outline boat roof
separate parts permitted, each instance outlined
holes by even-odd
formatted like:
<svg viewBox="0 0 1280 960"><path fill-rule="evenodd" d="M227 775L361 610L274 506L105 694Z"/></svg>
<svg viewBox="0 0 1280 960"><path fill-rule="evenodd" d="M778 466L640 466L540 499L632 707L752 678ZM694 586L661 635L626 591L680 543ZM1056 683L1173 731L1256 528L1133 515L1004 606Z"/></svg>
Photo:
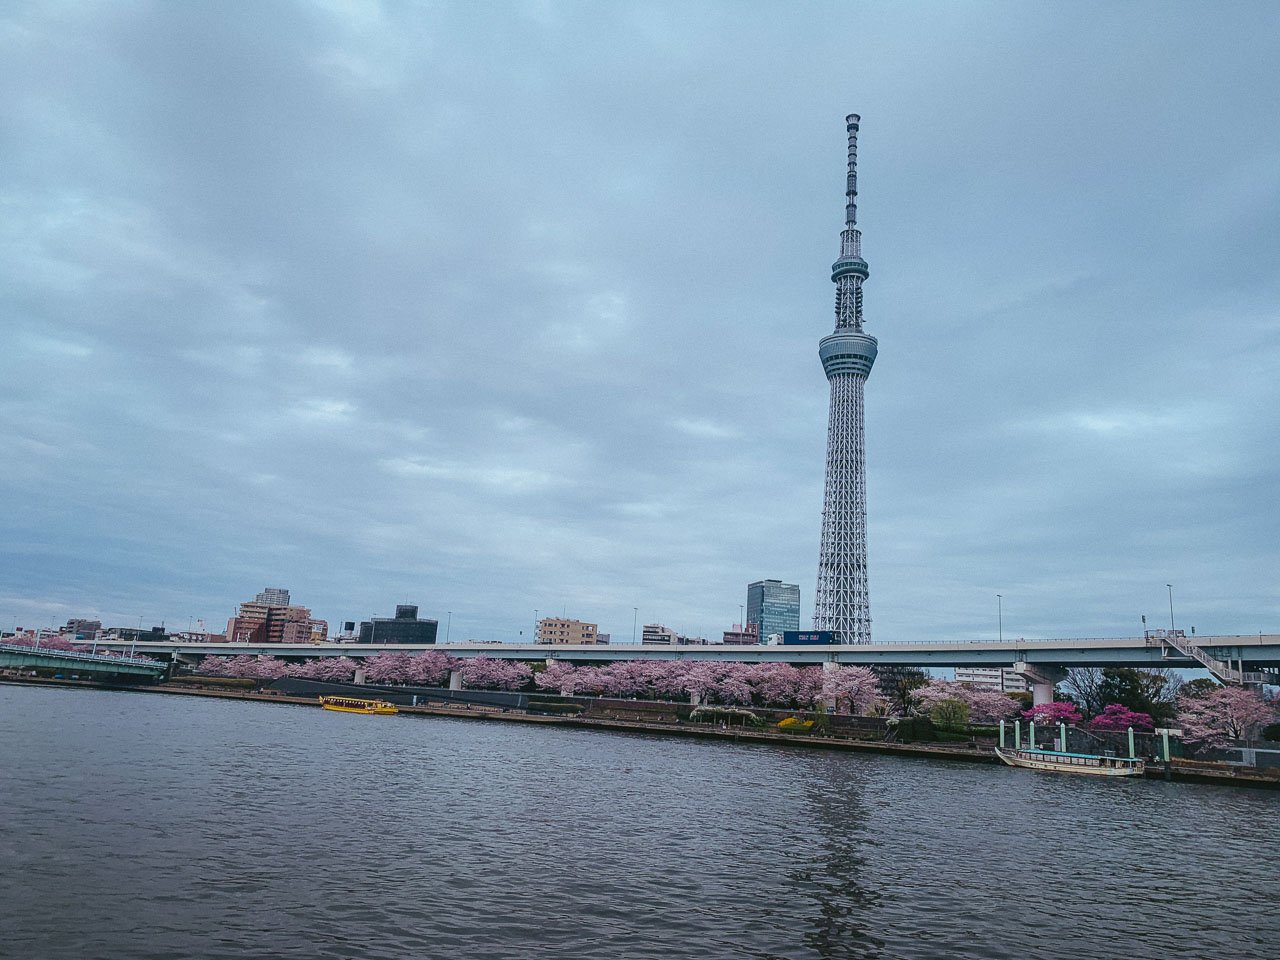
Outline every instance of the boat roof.
<svg viewBox="0 0 1280 960"><path fill-rule="evenodd" d="M1088 759L1099 759L1116 760L1130 762L1136 762L1141 758L1121 757L1111 757L1100 755L1067 752L1048 750L1037 748L1022 748L1022 752L1031 752L1053 756L1085 758Z"/></svg>

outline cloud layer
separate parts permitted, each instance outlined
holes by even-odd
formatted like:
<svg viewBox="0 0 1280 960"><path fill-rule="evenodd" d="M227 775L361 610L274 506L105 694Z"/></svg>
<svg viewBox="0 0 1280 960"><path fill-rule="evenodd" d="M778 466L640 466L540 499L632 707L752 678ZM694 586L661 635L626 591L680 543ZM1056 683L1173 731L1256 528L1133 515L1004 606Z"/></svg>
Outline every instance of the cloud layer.
<svg viewBox="0 0 1280 960"><path fill-rule="evenodd" d="M1166 619L1169 582L1179 623L1207 633L1280 629L1280 416L1280 132L1273 123L1280 16L1271 4L1235 4L1199 18L1168 4L804 6L649 4L386 5L336 1L311 5L25 3L0 12L0 415L0 615L26 625L93 613L111 622L221 620L263 585L282 585L331 621L385 614L405 599L452 623L452 638L518 639L538 610L585 618L628 640L634 617L716 637L737 615L750 579L799 581L807 617L816 569L827 396L815 347L832 326L832 261L843 211L843 114L861 112L860 212L868 261L867 320L882 349L867 391L872 612L878 641L991 637L1002 593L1006 635L1130 635Z"/></svg>

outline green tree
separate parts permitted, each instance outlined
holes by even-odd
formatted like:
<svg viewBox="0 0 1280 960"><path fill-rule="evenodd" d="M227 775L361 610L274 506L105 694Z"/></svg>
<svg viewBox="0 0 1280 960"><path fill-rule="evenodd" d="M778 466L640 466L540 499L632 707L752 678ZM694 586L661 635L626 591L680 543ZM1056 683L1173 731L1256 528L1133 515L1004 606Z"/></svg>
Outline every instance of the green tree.
<svg viewBox="0 0 1280 960"><path fill-rule="evenodd" d="M970 706L961 699L952 698L939 701L929 711L929 718L939 727L950 730L961 730L968 724L970 713Z"/></svg>
<svg viewBox="0 0 1280 960"><path fill-rule="evenodd" d="M871 668L877 677L880 691L894 713L904 716L910 712L912 696L912 691L928 683L928 677L922 669L913 667L875 666Z"/></svg>
<svg viewBox="0 0 1280 960"><path fill-rule="evenodd" d="M1169 726L1177 712L1176 701L1181 682L1177 675L1167 669L1141 670L1132 668L1078 668L1069 670L1065 686L1073 701L1088 715L1098 715L1107 705L1120 704L1132 711L1150 715L1158 726Z"/></svg>
<svg viewBox="0 0 1280 960"><path fill-rule="evenodd" d="M1183 683L1179 691L1180 696L1196 699L1200 699L1210 695L1217 691L1221 685L1211 678L1201 677Z"/></svg>

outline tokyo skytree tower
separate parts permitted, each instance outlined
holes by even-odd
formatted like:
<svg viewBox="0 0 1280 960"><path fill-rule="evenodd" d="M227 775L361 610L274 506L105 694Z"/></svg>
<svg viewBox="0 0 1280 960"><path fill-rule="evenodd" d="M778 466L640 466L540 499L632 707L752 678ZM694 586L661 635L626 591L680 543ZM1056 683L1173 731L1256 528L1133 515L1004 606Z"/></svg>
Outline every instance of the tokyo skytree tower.
<svg viewBox="0 0 1280 960"><path fill-rule="evenodd" d="M819 566L815 596L814 629L834 632L839 643L864 644L871 641L867 564L866 496L864 438L864 386L877 354L877 339L863 332L863 283L870 273L861 253L861 234L856 225L858 114L847 116L848 154L846 221L841 237L840 257L832 266L832 280L836 284L835 331L820 341L819 353L830 388L829 424Z"/></svg>

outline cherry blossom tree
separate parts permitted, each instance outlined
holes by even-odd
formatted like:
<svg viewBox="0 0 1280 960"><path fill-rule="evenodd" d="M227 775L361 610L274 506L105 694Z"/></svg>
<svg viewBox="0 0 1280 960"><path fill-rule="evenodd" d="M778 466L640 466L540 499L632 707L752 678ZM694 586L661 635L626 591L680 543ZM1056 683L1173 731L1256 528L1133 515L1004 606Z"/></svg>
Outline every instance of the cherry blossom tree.
<svg viewBox="0 0 1280 960"><path fill-rule="evenodd" d="M836 701L838 711L841 707L854 714L863 714L879 696L878 678L869 668L858 666L845 666L836 670L822 671L821 698Z"/></svg>
<svg viewBox="0 0 1280 960"><path fill-rule="evenodd" d="M932 678L924 686L911 690L911 698L918 712L928 714L940 703L949 700L956 700L966 705L970 720L977 723L993 723L1009 717L1019 709L1019 702L1001 691Z"/></svg>
<svg viewBox="0 0 1280 960"><path fill-rule="evenodd" d="M577 693L580 688L582 681L577 668L571 663L557 660L547 666L546 669L534 675L534 682L536 687L543 690L551 690L565 696L571 696Z"/></svg>
<svg viewBox="0 0 1280 960"><path fill-rule="evenodd" d="M271 680L290 675L297 669L274 657L243 654L231 657L209 655L202 660L195 672L200 675L220 677Z"/></svg>
<svg viewBox="0 0 1280 960"><path fill-rule="evenodd" d="M528 665L520 662L496 659L481 656L463 660L461 668L463 681L467 686L476 689L494 689L509 690L518 689L526 684L533 673Z"/></svg>
<svg viewBox="0 0 1280 960"><path fill-rule="evenodd" d="M683 699L688 696L685 677L689 664L681 661L655 661L647 664L645 673L654 696L661 699Z"/></svg>
<svg viewBox="0 0 1280 960"><path fill-rule="evenodd" d="M407 653L399 652L383 652L375 656L364 660L364 668L367 680L374 683L385 684L405 683L409 674L411 657Z"/></svg>
<svg viewBox="0 0 1280 960"><path fill-rule="evenodd" d="M1039 723L1066 723L1072 725L1080 724L1083 718L1075 704L1067 701L1055 701L1050 703L1037 705L1022 713L1022 718Z"/></svg>
<svg viewBox="0 0 1280 960"><path fill-rule="evenodd" d="M926 714L937 704L947 700L960 699L963 691L960 684L935 678L929 680L926 684L911 691L911 702L915 712Z"/></svg>
<svg viewBox="0 0 1280 960"><path fill-rule="evenodd" d="M823 671L821 667L809 667L797 668L798 677L796 691L796 701L802 705L813 705L822 698Z"/></svg>
<svg viewBox="0 0 1280 960"><path fill-rule="evenodd" d="M1105 732L1123 732L1132 727L1135 731L1148 732L1154 730L1154 722L1150 714L1133 711L1121 704L1109 704L1089 721L1088 729L1092 731Z"/></svg>
<svg viewBox="0 0 1280 960"><path fill-rule="evenodd" d="M1255 736L1260 728L1274 721L1277 713L1276 704L1265 700L1255 692L1242 687L1227 686L1202 696L1180 696L1178 702L1178 722L1183 731L1183 740L1215 748L1228 747Z"/></svg>
<svg viewBox="0 0 1280 960"><path fill-rule="evenodd" d="M353 680L358 665L356 661L348 657L323 657L312 660L293 671L292 675L305 679L334 682L349 682Z"/></svg>
<svg viewBox="0 0 1280 960"><path fill-rule="evenodd" d="M713 663L706 661L698 661L687 665L683 680L683 690L690 698L705 702L708 693L716 688L719 680L717 666Z"/></svg>
<svg viewBox="0 0 1280 960"><path fill-rule="evenodd" d="M249 675L256 679L269 680L279 679L291 675L294 667L283 660L270 656L257 658L256 663L252 666Z"/></svg>
<svg viewBox="0 0 1280 960"><path fill-rule="evenodd" d="M38 646L42 649L58 651L73 651L81 648L60 634L46 634L39 638ZM34 631L20 633L12 637L5 637L3 643L14 646L35 647L37 643L36 633Z"/></svg>
<svg viewBox="0 0 1280 960"><path fill-rule="evenodd" d="M594 680L604 696L621 698L642 696L648 693L650 683L645 663L633 661L617 661L599 668L596 672Z"/></svg>
<svg viewBox="0 0 1280 960"><path fill-rule="evenodd" d="M458 660L441 651L430 651L409 658L404 675L404 682L412 684L431 685L442 685L447 682L450 672L458 667Z"/></svg>
<svg viewBox="0 0 1280 960"><path fill-rule="evenodd" d="M196 674L205 676L222 677L230 676L227 665L230 658L219 656L205 655L195 669Z"/></svg>
<svg viewBox="0 0 1280 960"><path fill-rule="evenodd" d="M1022 703L1002 691L971 687L966 687L965 699L971 709L971 720L976 723L991 724L1010 717L1021 709Z"/></svg>
<svg viewBox="0 0 1280 960"><path fill-rule="evenodd" d="M835 699L862 713L874 702L877 690L875 674L864 668L844 668L829 675L817 667L797 668L787 664L745 664L730 662L672 660L668 661L622 661L600 667L578 666L558 660L533 677L536 688L568 695L578 694L613 697L640 697L683 701L693 695L704 701L736 705L808 706L821 699Z"/></svg>
<svg viewBox="0 0 1280 960"><path fill-rule="evenodd" d="M756 665L752 669L751 681L762 704L784 707L795 707L800 700L801 670L789 664L779 663L765 663Z"/></svg>
<svg viewBox="0 0 1280 960"><path fill-rule="evenodd" d="M749 665L737 663L719 664L717 681L711 691L713 697L718 701L725 704L750 705L757 694L752 681L752 673Z"/></svg>

